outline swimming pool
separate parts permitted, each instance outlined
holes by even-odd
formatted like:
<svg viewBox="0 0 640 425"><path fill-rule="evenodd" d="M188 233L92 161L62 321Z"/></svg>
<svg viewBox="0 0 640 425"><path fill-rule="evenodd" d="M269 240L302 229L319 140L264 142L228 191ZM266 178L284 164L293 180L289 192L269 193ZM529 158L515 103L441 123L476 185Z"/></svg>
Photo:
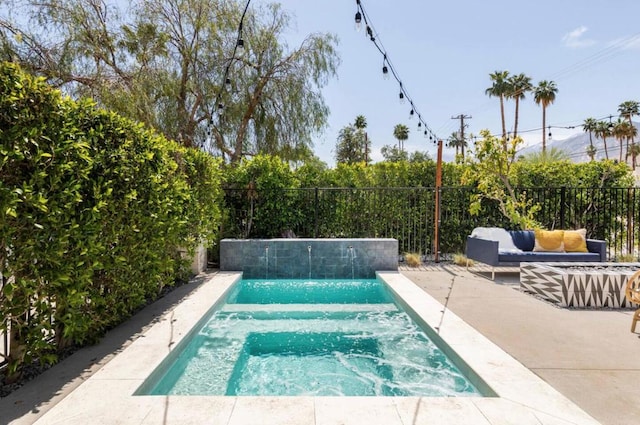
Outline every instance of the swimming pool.
<svg viewBox="0 0 640 425"><path fill-rule="evenodd" d="M444 352L452 353L430 328L418 325L409 312L399 304L383 281L376 279L319 279L315 280L289 279L272 280L252 279L240 281L230 288L222 302L218 303L138 389L136 395L240 395L263 396L428 396L433 397L466 396L492 396L491 390L475 376L470 379L460 371L460 358L456 362ZM467 373L470 369L462 364Z"/></svg>
<svg viewBox="0 0 640 425"><path fill-rule="evenodd" d="M450 358L464 359L455 363L467 377L482 379L472 381L478 387L486 386L495 396L479 397L345 397L283 396L279 397L144 395L135 393L161 365L167 363L169 354L184 347L182 341L191 336L205 324L201 319L211 313L212 307L227 296L230 288L241 279L241 272L211 272L172 308L159 316L126 347L44 414L37 424L84 425L88 423L152 424L175 425L210 423L230 425L253 425L259 422L266 425L290 425L356 423L395 425L445 423L452 425L482 424L493 425L508 423L527 424L567 423L597 425L597 422L547 383L466 323L401 273L393 272L377 272L377 276L385 282L395 298L433 338L446 340L441 346ZM451 280L451 271L429 272L435 285L445 285ZM439 329L433 336L430 329Z"/></svg>

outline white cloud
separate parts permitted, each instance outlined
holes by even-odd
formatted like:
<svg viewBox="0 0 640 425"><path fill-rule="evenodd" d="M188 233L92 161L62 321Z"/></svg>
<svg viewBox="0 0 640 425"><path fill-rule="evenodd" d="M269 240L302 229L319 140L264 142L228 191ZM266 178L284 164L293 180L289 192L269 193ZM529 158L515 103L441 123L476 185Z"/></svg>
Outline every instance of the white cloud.
<svg viewBox="0 0 640 425"><path fill-rule="evenodd" d="M567 33L563 36L562 40L565 46L572 48L578 48L587 47L595 44L595 41L591 39L587 39L583 37L588 30L588 28L584 26L581 26Z"/></svg>

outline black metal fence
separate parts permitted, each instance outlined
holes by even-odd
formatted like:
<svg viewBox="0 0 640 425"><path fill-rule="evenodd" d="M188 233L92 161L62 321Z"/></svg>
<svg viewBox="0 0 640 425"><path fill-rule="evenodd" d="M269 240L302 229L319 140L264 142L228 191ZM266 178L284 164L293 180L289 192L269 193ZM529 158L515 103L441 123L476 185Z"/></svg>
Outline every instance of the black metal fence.
<svg viewBox="0 0 640 425"><path fill-rule="evenodd" d="M435 188L414 187L410 188L317 188L262 190L226 189L226 219L222 229L222 237L241 238L310 237L317 238L338 237L389 237L398 239L400 254L407 252L419 253L427 258L433 258L436 250L445 258L453 254L464 252L466 238L476 226L489 226L512 227L508 219L501 214L496 203L483 202L483 211L477 217L469 214L470 197L477 192L473 188L443 187L440 193L439 247L435 247ZM627 253L637 259L640 240L640 188L562 188L520 188L517 192L526 194L526 198L540 207L535 219L548 229L567 229L586 228L588 237L607 240L609 259L614 260Z"/></svg>

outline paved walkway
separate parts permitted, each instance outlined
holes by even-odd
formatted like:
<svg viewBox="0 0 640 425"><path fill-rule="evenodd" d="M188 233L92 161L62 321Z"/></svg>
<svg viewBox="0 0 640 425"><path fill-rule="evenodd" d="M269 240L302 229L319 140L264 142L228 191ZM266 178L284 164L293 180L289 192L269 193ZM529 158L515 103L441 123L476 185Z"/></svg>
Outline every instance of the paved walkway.
<svg viewBox="0 0 640 425"><path fill-rule="evenodd" d="M470 273L461 267L444 265L438 267L426 266L430 271L416 271L403 267L401 272L460 317L527 367L604 425L637 425L640 421L640 329L634 334L630 332L632 310L605 310L563 309L521 292L518 285L519 277L517 273L496 273L496 280L491 282L489 273Z"/></svg>
<svg viewBox="0 0 640 425"><path fill-rule="evenodd" d="M637 425L640 417L640 333L633 334L629 332L632 310L605 311L561 309L518 291L518 273L498 273L494 282L484 268L471 268L485 273L473 273L457 266L442 264L424 266L418 269L401 268L401 272L442 303L451 310L558 390L604 425ZM0 424L31 424L108 361L137 337L165 312L170 310L201 283L205 276L201 276L189 284L179 288L141 312L128 322L110 332L100 344L81 350L15 392L0 400Z"/></svg>

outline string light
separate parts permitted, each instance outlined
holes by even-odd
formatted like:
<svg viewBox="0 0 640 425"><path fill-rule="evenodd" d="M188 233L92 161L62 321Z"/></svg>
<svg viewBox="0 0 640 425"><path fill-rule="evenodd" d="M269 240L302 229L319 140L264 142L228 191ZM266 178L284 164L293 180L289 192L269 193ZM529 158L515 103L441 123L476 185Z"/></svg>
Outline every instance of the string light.
<svg viewBox="0 0 640 425"><path fill-rule="evenodd" d="M221 115L224 108L224 105L221 100L224 89L231 90L231 80L229 76L230 69L236 57L237 54L243 55L245 45L242 34L244 18L245 18L248 8L252 0L247 0L238 27L236 42L231 58L226 65L222 80L224 82L220 86L214 102L218 111L218 115ZM207 133L208 139L211 134L211 128L214 124L213 117L214 113L213 109L210 113L208 124Z"/></svg>
<svg viewBox="0 0 640 425"><path fill-rule="evenodd" d="M387 60L386 55L384 55L383 60L383 65L382 69L383 77L386 81L387 80L389 79L389 71L387 66L386 63Z"/></svg>
<svg viewBox="0 0 640 425"><path fill-rule="evenodd" d="M428 134L430 140L435 142L438 138L423 119L421 115L415 106L413 100L405 89L399 76L390 60L386 51L382 43L376 35L376 31L363 6L361 0L356 0L357 10L355 16L355 25L358 32L364 23L366 30L366 35L373 43L378 50L383 56L383 62L382 71L384 79L389 79L392 74L400 86L398 97L401 104L408 100L411 105L410 118L417 115L418 119L418 129L424 125L424 132L425 138Z"/></svg>

